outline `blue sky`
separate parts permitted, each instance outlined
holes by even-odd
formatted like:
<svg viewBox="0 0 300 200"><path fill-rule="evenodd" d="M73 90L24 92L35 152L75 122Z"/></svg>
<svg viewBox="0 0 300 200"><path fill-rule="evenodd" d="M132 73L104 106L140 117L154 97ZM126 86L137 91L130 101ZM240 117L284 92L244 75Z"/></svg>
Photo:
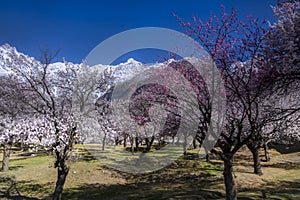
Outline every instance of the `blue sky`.
<svg viewBox="0 0 300 200"><path fill-rule="evenodd" d="M273 22L273 15L270 6L275 4L275 0L147 0L106 0L102 1L76 0L62 1L54 0L50 1L36 0L0 0L0 45L8 43L16 47L20 51L31 56L38 58L40 54L39 48L49 48L52 52L60 48L60 52L56 58L57 61L61 61L64 56L66 60L78 63L98 44L109 37L122 31L134 28L152 26L169 28L180 31L183 31L176 20L171 14L173 12L183 18L188 20L195 16L205 19L209 18L211 12L220 13L220 3L229 11L232 7L236 8L240 17L251 15L261 19L266 18ZM148 50L129 53L118 60L122 61L129 57L133 57L144 62L148 62L160 59L161 52Z"/></svg>

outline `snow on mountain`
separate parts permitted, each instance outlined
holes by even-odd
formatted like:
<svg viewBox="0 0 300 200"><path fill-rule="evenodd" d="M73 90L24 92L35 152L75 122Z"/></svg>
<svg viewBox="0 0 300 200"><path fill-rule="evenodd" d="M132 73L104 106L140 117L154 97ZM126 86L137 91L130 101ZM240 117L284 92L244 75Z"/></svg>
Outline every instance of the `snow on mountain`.
<svg viewBox="0 0 300 200"><path fill-rule="evenodd" d="M0 47L0 76L5 75L11 73L9 69L7 68L12 65L20 67L25 67L36 66L41 65L41 62L32 57L29 56L22 53L18 52L16 48L9 45L9 44L5 44L1 46ZM54 74L55 72L66 69L65 64L66 63L61 62L57 62L49 65L50 72Z"/></svg>
<svg viewBox="0 0 300 200"><path fill-rule="evenodd" d="M1 75L5 75L9 73L11 73L4 67L7 66L8 66L20 57L20 53L18 53L15 47L11 47L9 44L5 44L1 46L0 47L0 77Z"/></svg>
<svg viewBox="0 0 300 200"><path fill-rule="evenodd" d="M12 73L6 68L11 65L17 65L21 67L24 66L41 65L41 63L37 60L32 57L26 55L22 53L18 52L16 48L11 46L9 44L5 44L0 47L0 76ZM130 57L126 62L115 65L104 65L100 64L96 67L100 67L112 73L113 76L117 82L127 80L137 74L144 70L149 68L149 66L137 61ZM79 64L74 64L70 62L56 62L49 65L50 73L54 74L59 71L66 69L66 64L71 65L76 65L77 68Z"/></svg>

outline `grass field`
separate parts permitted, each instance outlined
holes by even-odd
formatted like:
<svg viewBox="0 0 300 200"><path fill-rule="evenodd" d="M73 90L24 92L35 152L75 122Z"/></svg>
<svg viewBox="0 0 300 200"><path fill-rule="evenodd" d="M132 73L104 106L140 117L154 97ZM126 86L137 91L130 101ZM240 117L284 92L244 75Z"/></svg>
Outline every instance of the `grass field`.
<svg viewBox="0 0 300 200"><path fill-rule="evenodd" d="M66 182L63 195L63 199L67 200L72 199L111 199L115 200L122 199L151 199L155 200L164 199L174 200L181 199L189 200L204 199L224 199L225 192L222 173L223 166L221 161L217 159L213 159L209 162L197 159L192 159L193 151L190 152L190 156L182 157L169 166L154 172L143 174L129 174L108 168L98 160L94 160L92 156L87 152L83 146L77 146L78 160L69 162L71 169ZM271 162L262 162L264 175L258 176L253 174L251 155L248 151L244 149L236 155L235 162L234 173L237 181L238 195L239 199L296 199L300 199L300 153L281 154L271 149ZM12 158L9 172L0 172L0 199L50 199L54 188L56 177L56 170L52 166L54 158L44 153L39 153L33 156L24 152L20 152L15 149Z"/></svg>

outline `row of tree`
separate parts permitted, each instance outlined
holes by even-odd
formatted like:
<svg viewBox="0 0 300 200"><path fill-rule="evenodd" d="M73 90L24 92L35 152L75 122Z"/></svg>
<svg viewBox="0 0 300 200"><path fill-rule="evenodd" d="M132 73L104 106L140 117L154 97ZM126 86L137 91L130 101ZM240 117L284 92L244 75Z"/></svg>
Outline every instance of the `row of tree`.
<svg viewBox="0 0 300 200"><path fill-rule="evenodd" d="M259 156L260 147L271 140L280 140L284 139L299 140L299 69L299 40L300 28L299 24L300 6L298 1L279 2L273 8L277 22L272 25L267 26L265 21L261 22L254 18L248 18L245 22L237 18L235 10L228 14L223 11L220 18L214 15L206 22L194 16L192 23L186 22L178 17L181 24L185 29L187 34L196 39L209 52L222 74L225 84L227 99L227 108L225 124L216 146L212 151L220 156L224 163L224 178L226 189L226 196L228 200L237 199L236 186L233 175L233 157L242 146L247 145L253 154L254 162L254 173L262 175ZM204 130L201 134L207 134Z"/></svg>
<svg viewBox="0 0 300 200"><path fill-rule="evenodd" d="M220 156L224 163L224 178L227 199L237 199L236 186L233 174L233 157L243 146L247 146L253 155L253 163L254 173L262 175L259 153L260 148L265 147L267 161L269 159L267 150L268 142L275 141L285 143L300 142L299 127L300 108L299 99L299 55L299 1L293 1L278 2L273 9L277 22L272 24L250 17L243 21L237 17L234 8L229 14L223 10L221 17L214 15L205 22L195 16L192 22L187 22L175 15L187 34L198 41L210 55L220 71L225 87L227 107L222 129L216 145L211 151ZM139 95L132 95L130 107L131 116L136 122L145 127L153 120L150 116L151 107L157 104L163 105L167 114L163 120L165 124L155 132L151 132L152 137L156 136L157 140L168 137L174 139L179 126L183 125L183 120L188 121L187 126L197 123L197 135L187 132L182 139L184 144L191 134L200 145L205 145L205 138L212 135L211 128L213 121L223 122L213 112L213 102L218 101L220 97L208 91L205 77L194 69L188 60L168 63L167 67L174 69L193 85L189 88L174 76L159 70L155 71L166 80L163 85L146 85L135 92ZM186 90L192 90L195 94L195 99L190 96L175 96L166 85L170 87L170 82ZM131 133L135 132L128 119L120 123L123 130L129 129ZM188 119L184 118L178 110L187 111L190 115ZM178 100L186 103L183 108L178 105ZM150 135L139 135L142 141ZM196 112L190 109L195 104L198 108ZM113 121L119 121L115 117ZM172 123L168 124L168 118Z"/></svg>

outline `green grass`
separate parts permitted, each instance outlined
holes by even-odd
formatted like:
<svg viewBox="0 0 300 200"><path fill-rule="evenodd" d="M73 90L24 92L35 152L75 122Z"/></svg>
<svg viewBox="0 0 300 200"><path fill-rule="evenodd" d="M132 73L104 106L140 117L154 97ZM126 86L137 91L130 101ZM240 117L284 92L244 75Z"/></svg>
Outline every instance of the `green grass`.
<svg viewBox="0 0 300 200"><path fill-rule="evenodd" d="M181 157L173 163L155 172L147 173L130 174L106 167L103 163L108 162L115 163L114 159L103 162L103 160L94 160L93 155L101 154L95 147L96 154L86 150L86 147L82 145L77 145L75 150L80 159L75 162L69 162L71 169L66 182L63 195L63 199L69 200L96 199L130 199L134 200L141 199L166 199L170 200L185 199L224 199L225 197L222 172L223 168L223 163L219 160L214 159L210 162L205 162L204 160L194 159L194 150L189 151L189 154L185 157ZM271 162L263 164L264 176L259 176L252 174L252 162L248 152L241 152L237 157L235 161L235 174L237 182L238 193L239 199L283 199L300 199L300 165L298 162L292 163L291 160L298 157L299 153L284 155L273 152ZM56 170L51 166L53 162L54 158L50 156L39 155L35 156L21 156L17 150L12 158L9 172L0 172L0 199L51 199L51 195L54 189L56 178ZM122 152L124 148L118 147L118 153L115 159L124 159L124 155L129 152ZM113 148L109 150L105 156L109 157L112 153ZM160 153L157 158L163 158L166 154ZM128 156L128 158L133 159L135 157Z"/></svg>

